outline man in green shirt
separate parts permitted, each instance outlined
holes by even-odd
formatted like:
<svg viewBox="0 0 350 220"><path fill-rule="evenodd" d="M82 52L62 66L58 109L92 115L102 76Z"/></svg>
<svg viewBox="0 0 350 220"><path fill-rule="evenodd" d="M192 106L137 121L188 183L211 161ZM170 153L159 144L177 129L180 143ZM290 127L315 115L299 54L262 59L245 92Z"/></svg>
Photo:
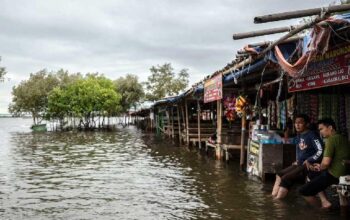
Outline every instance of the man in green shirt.
<svg viewBox="0 0 350 220"><path fill-rule="evenodd" d="M321 171L321 174L313 179L309 182L302 186L299 191L305 198L310 204L318 205L318 202L315 196L318 193L324 190L331 185L339 183L339 177L348 174L343 160L350 160L350 146L349 142L347 138L337 133L335 124L333 120L329 118L319 120L318 127L321 135L326 139L325 144L325 149L323 157L321 164L314 164L310 169L317 171ZM331 204L327 201L321 201L322 208L329 208Z"/></svg>

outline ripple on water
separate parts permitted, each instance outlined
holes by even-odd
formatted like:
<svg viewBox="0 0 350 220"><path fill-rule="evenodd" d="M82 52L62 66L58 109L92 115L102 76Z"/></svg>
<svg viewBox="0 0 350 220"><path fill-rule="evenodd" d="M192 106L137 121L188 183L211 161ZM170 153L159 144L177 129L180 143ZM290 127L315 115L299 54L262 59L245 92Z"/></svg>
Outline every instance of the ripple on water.
<svg viewBox="0 0 350 220"><path fill-rule="evenodd" d="M279 203L271 199L268 192L262 189L261 182L252 181L239 174L237 161L229 164L214 160L196 151L178 147L167 139L143 133L132 127L114 132L100 132L32 133L28 131L17 132L13 127L7 131L0 129L5 144L0 152L0 219L191 219L248 219L285 218L289 216L302 219L306 216L316 216L322 218L339 218L339 214L321 214L305 208L305 203L299 197L292 197L291 202Z"/></svg>

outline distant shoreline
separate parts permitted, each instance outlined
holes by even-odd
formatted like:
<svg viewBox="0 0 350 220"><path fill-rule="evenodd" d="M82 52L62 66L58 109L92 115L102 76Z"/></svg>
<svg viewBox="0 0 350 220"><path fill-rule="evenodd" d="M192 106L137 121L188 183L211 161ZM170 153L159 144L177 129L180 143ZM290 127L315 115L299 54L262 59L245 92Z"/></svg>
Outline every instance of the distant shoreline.
<svg viewBox="0 0 350 220"><path fill-rule="evenodd" d="M0 118L31 118L31 116L15 116L9 115L5 114L7 115L3 114L0 114Z"/></svg>

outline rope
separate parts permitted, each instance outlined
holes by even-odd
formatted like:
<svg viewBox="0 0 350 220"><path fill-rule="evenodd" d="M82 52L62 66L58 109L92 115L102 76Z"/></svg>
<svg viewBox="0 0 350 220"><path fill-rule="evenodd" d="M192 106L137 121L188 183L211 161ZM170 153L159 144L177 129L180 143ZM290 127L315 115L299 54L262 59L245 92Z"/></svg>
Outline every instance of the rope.
<svg viewBox="0 0 350 220"><path fill-rule="evenodd" d="M329 7L322 7L321 9L320 16L323 17L329 12Z"/></svg>
<svg viewBox="0 0 350 220"><path fill-rule="evenodd" d="M335 31L331 25L328 25L332 32L339 38L349 43L350 43L350 40L342 37Z"/></svg>
<svg viewBox="0 0 350 220"><path fill-rule="evenodd" d="M278 92L276 97L276 101L277 103L279 99L281 94L283 82L283 80L282 80L285 73L281 68L281 73L280 78L281 80L279 82L279 87Z"/></svg>
<svg viewBox="0 0 350 220"><path fill-rule="evenodd" d="M257 105L257 101L261 87L262 85L264 73L266 69L267 65L267 63L264 67L264 69L262 70L260 83L258 88L256 97L254 107L258 106Z"/></svg>

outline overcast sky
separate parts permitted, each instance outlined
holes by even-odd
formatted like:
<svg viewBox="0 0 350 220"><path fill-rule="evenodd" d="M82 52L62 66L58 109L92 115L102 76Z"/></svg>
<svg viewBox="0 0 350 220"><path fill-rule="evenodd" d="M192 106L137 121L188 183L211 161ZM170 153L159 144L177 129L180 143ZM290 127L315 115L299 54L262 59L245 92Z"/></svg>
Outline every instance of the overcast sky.
<svg viewBox="0 0 350 220"><path fill-rule="evenodd" d="M5 82L0 84L0 113L6 113L11 99L12 86L17 85L21 80L28 79L29 75L42 69L55 70L62 68L71 72L97 72L104 73L109 79L115 79L128 73L137 74L141 81L145 81L150 73L149 68L153 65L171 62L176 71L186 67L190 74L190 85L222 68L233 59L236 51L248 43L277 39L279 35L273 35L236 41L232 41L232 34L267 28L298 24L297 20L259 24L253 24L253 17L272 13L326 6L337 1L325 0L187 0L38 0L0 0L0 54L2 58L0 65L6 67L7 73Z"/></svg>

